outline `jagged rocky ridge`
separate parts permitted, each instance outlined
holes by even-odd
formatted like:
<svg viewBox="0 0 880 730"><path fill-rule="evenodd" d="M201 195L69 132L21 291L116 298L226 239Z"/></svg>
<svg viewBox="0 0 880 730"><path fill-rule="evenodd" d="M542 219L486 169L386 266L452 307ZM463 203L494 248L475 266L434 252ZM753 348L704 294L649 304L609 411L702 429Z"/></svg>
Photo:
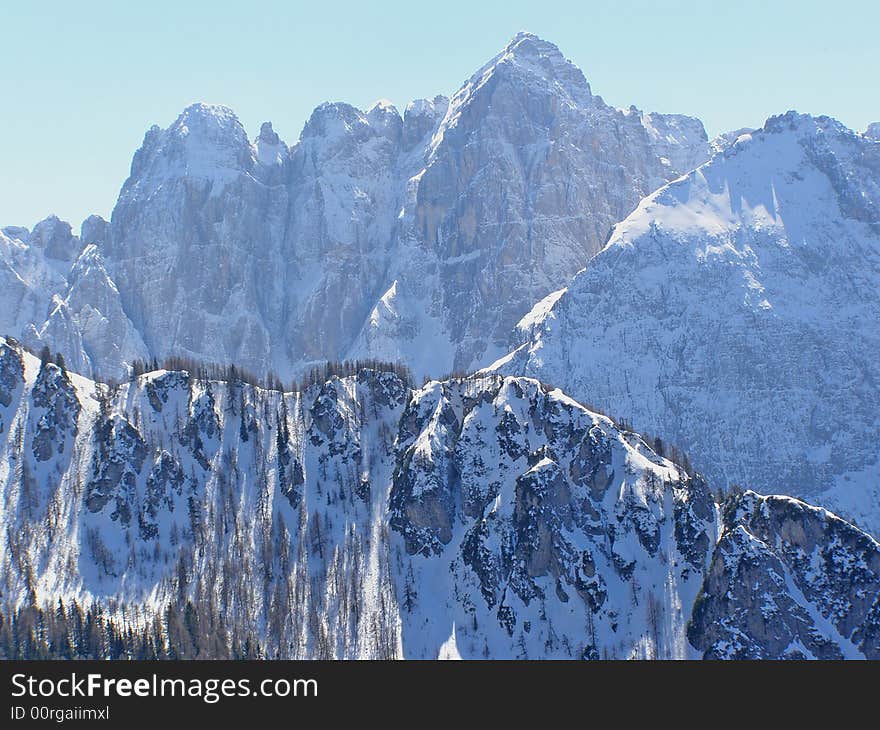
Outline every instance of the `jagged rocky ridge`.
<svg viewBox="0 0 880 730"><path fill-rule="evenodd" d="M27 604L97 606L120 627L147 627L158 643L179 631L172 605L186 605L185 626L210 625L210 646L261 646L264 657L717 657L878 656L880 545L834 515L787 498L743 494L719 511L705 482L656 454L638 437L554 390L528 378L490 376L430 382L416 389L397 373L366 369L291 393L265 390L236 380L212 381L184 372L157 371L113 387L89 381L0 340L0 601L5 615Z"/></svg>
<svg viewBox="0 0 880 730"><path fill-rule="evenodd" d="M880 143L827 118L790 113L768 120L763 129L741 135L706 164L646 198L630 216L616 226L608 244L567 287L543 299L519 325L516 350L492 366L501 372L536 376L629 421L642 432L657 433L685 450L698 470L719 487L738 484L766 494L782 491L817 502L880 536L880 327L880 151Z"/></svg>
<svg viewBox="0 0 880 730"><path fill-rule="evenodd" d="M451 96L411 102L402 114L384 101L365 112L343 103L326 103L315 109L296 144L289 148L267 122L252 143L231 109L216 105L192 104L168 129L151 128L137 152L109 223L90 217L78 239L64 223L49 218L34 230L6 229L0 241L0 281L7 290L0 313L0 331L65 353L70 367L82 373L122 378L133 360L174 355L237 365L262 374L273 369L286 379L316 361L369 357L405 362L418 374L437 375L487 362L503 354L511 329L536 300L565 284L603 244L612 225L632 210L643 196L708 158L709 144L700 121L683 116L614 109L593 93L583 75L552 44L523 32Z"/></svg>

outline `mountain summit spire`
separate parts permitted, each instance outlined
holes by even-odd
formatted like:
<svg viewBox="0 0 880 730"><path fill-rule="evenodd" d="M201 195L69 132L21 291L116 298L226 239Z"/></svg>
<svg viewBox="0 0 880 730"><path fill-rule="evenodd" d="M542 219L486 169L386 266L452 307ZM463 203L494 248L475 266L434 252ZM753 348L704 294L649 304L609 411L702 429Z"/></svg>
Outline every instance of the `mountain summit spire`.
<svg viewBox="0 0 880 730"><path fill-rule="evenodd" d="M556 45L539 37L535 34L527 31L520 31L510 40L505 48L505 52L515 53L523 55L556 55L562 57L562 54Z"/></svg>
<svg viewBox="0 0 880 730"><path fill-rule="evenodd" d="M498 74L514 77L518 83L532 84L537 83L550 83L573 98L574 103L587 105L591 103L592 93L589 85L581 70L564 56L558 47L534 34L526 31L519 31L500 52L478 70L470 79L466 85L476 89Z"/></svg>

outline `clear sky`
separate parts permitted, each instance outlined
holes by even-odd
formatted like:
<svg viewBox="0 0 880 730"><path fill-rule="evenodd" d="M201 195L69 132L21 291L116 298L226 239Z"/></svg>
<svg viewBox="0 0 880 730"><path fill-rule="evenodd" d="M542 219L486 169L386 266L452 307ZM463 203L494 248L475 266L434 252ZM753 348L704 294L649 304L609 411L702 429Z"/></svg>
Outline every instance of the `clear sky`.
<svg viewBox="0 0 880 730"><path fill-rule="evenodd" d="M547 0L484 2L477 0L376 0L209 2L155 0L2 2L0 6L0 225L31 225L51 212L71 221L75 227L92 211L108 218L134 153L151 123L167 126L192 101L222 102L235 110L252 137L267 119L288 143L294 142L312 109L323 100L344 100L364 109L378 98L390 98L401 110L410 99L452 92L520 30L529 30L554 43L583 70L594 91L611 104L700 116L711 135L734 128L760 125L767 116L793 108L805 112L832 115L859 131L880 115L880 1L727 0L723 2Z"/></svg>

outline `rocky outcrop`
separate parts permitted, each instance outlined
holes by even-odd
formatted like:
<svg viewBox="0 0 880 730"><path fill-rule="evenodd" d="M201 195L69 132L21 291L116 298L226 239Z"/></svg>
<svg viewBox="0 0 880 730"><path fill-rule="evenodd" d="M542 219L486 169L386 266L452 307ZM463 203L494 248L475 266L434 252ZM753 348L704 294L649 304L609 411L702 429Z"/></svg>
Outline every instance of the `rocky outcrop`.
<svg viewBox="0 0 880 730"><path fill-rule="evenodd" d="M31 415L33 422L32 453L37 462L45 462L51 460L55 454L60 456L70 449L77 432L77 422L81 406L67 372L53 363L42 363L31 393L34 409Z"/></svg>
<svg viewBox="0 0 880 730"><path fill-rule="evenodd" d="M692 481L648 450L638 437L625 437L608 421L535 381L490 377L430 384L414 394L401 419L397 463L390 501L391 527L403 536L406 552L416 556L413 581L427 585L451 584L455 599L441 599L456 616L458 647L469 646L477 657L484 648L482 635L499 629L522 650L561 656L684 656L682 614L670 605L689 605L700 582L714 532L714 512L704 506L711 501L701 482ZM646 627L644 611L649 605L664 613L663 628L657 612L653 635ZM572 610L585 627L580 636L564 618ZM672 584L665 586L656 577L672 570Z"/></svg>
<svg viewBox="0 0 880 730"><path fill-rule="evenodd" d="M94 430L95 449L93 453L92 476L86 487L85 507L93 513L100 512L112 500L111 520L117 520L126 527L138 513L137 484L147 453L147 447L140 433L126 420L114 417L106 419L99 418Z"/></svg>
<svg viewBox="0 0 880 730"><path fill-rule="evenodd" d="M802 659L880 658L880 545L868 535L826 511L783 496L761 497L751 491L729 501L723 512L723 530L688 629L689 640L709 658L779 658Z"/></svg>
<svg viewBox="0 0 880 730"><path fill-rule="evenodd" d="M7 421L3 419L5 414L14 415L14 410L8 411L16 400L24 381L24 364L19 350L4 340L0 346L0 435L8 428Z"/></svg>

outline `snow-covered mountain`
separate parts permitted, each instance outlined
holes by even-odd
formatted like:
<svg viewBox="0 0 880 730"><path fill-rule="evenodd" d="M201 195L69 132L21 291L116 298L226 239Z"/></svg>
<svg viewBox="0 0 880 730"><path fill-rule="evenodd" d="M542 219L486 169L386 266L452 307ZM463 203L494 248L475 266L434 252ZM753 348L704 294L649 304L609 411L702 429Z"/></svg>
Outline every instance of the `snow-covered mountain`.
<svg viewBox="0 0 880 730"><path fill-rule="evenodd" d="M583 75L554 45L522 32L451 97L410 102L403 115L385 101L364 112L344 103L326 103L315 109L296 144L289 148L267 122L252 143L232 111L217 105L193 104L167 129L151 128L136 154L108 226L91 219L63 256L47 267L32 234L20 229L3 240L2 260L16 303L0 312L0 331L63 352L76 371L119 377L135 358L183 355L291 377L313 362L367 356L404 362L420 375L468 369L502 355L512 326L543 296L565 284L603 244L612 225L632 211L643 196L709 158L709 144L701 122L690 117L614 109L593 93Z"/></svg>
<svg viewBox="0 0 880 730"><path fill-rule="evenodd" d="M415 389L398 373L374 368L353 369L297 392L280 393L245 384L230 370L220 382L200 373L156 371L113 387L91 382L0 340L0 616L0 650L31 651L26 627L40 605L51 609L41 631L57 635L59 617L72 616L54 651L141 656L251 655L305 657L715 657L880 657L880 544L834 515L788 498L742 494L719 511L704 481L654 453L641 438L533 379L493 376L434 381Z"/></svg>
<svg viewBox="0 0 880 730"><path fill-rule="evenodd" d="M226 106L192 104L168 127L148 130L109 221L92 215L76 234L53 215L33 227L0 229L0 336L0 358L0 655L371 657L880 658L880 544L880 465L880 126L856 134L831 119L791 113L709 139L696 118L610 107L554 45L523 32L451 95L411 101L402 114L385 100L364 111L340 102L319 105L291 147L265 122L253 140ZM308 378L286 391L273 374Z"/></svg>
<svg viewBox="0 0 880 730"><path fill-rule="evenodd" d="M83 222L81 238L73 235L70 224L51 216L36 225L32 231L18 227L8 227L0 230L0 332L15 334L35 349L47 343L65 355L70 369L85 373L101 370L109 377L123 377L128 374L128 366L133 360L148 358L149 351L123 309L118 290L108 271L104 256L104 245L108 239L108 223L96 215Z"/></svg>
<svg viewBox="0 0 880 730"><path fill-rule="evenodd" d="M645 199L614 231L608 244L567 287L545 298L520 322L517 336L523 344L492 367L502 372L534 375L685 450L696 468L719 486L738 484L766 494L780 491L815 500L880 535L880 297L880 143L830 120L791 113L770 119L761 130L742 135L704 165Z"/></svg>

